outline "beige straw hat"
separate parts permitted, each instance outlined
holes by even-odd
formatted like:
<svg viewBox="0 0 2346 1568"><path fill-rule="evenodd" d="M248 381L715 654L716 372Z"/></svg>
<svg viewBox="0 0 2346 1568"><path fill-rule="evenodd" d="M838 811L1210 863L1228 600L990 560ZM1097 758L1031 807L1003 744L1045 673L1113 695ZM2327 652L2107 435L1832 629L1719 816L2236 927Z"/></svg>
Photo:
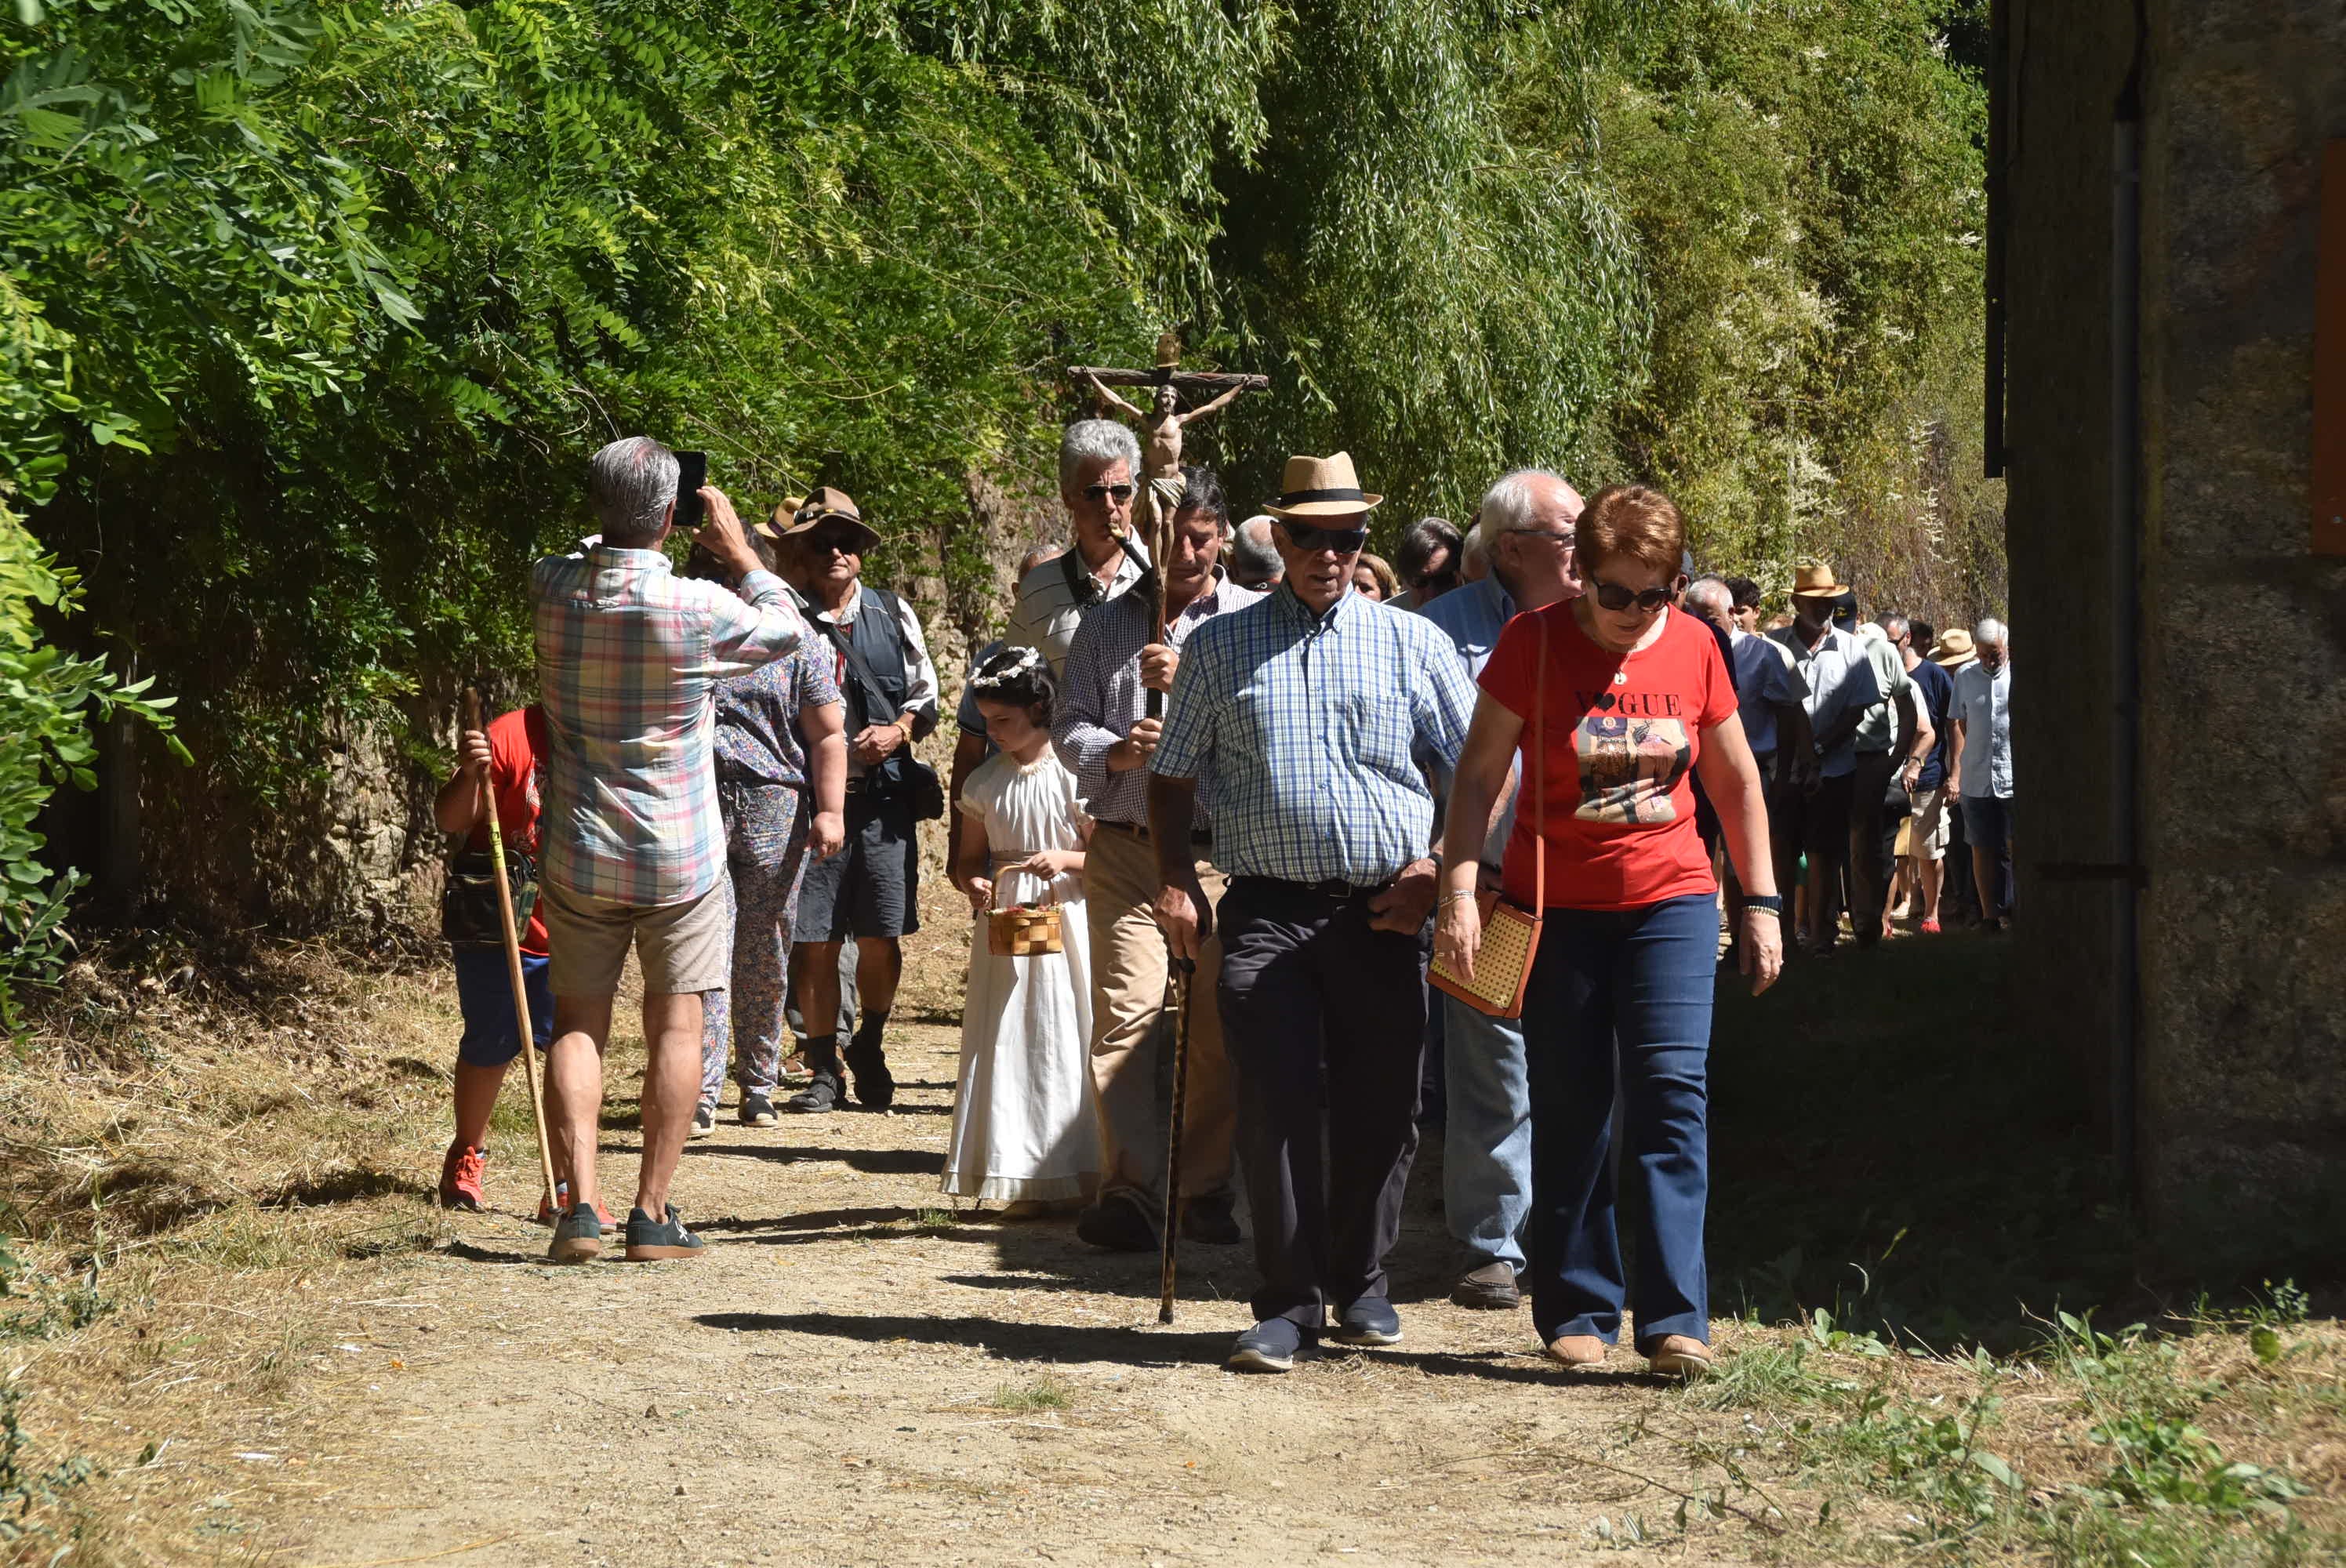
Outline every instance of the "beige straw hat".
<svg viewBox="0 0 2346 1568"><path fill-rule="evenodd" d="M1951 628L1939 635L1928 657L1931 661L1941 666L1951 667L1970 662L1976 657L1971 634L1962 628Z"/></svg>
<svg viewBox="0 0 2346 1568"><path fill-rule="evenodd" d="M1307 519L1361 515L1382 503L1382 495L1362 492L1350 453L1341 452L1324 458L1306 455L1290 456L1284 465L1281 494L1263 508L1272 517Z"/></svg>
<svg viewBox="0 0 2346 1568"><path fill-rule="evenodd" d="M1797 567L1791 594L1797 597L1837 598L1851 591L1849 585L1840 583L1833 568L1825 563L1816 563Z"/></svg>

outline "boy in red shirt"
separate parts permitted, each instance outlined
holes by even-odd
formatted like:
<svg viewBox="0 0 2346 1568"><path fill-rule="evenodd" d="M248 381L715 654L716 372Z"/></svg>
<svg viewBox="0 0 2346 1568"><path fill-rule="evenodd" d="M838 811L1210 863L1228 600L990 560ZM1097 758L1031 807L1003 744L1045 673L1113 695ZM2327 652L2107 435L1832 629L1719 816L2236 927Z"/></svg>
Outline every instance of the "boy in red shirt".
<svg viewBox="0 0 2346 1568"><path fill-rule="evenodd" d="M499 947L459 947L452 950L464 1027L454 1074L454 1136L444 1156L437 1194L441 1207L478 1212L483 1208L486 1132L504 1076L520 1049L506 953ZM437 795L434 815L443 832L464 835L466 850L486 851L490 842L482 787L493 788L507 855L536 855L540 842L540 783L546 731L543 712L534 704L499 716L484 730L465 729L460 738L458 770ZM547 932L535 907L519 942L534 1044L542 1052L551 1040L554 1005L548 975Z"/></svg>

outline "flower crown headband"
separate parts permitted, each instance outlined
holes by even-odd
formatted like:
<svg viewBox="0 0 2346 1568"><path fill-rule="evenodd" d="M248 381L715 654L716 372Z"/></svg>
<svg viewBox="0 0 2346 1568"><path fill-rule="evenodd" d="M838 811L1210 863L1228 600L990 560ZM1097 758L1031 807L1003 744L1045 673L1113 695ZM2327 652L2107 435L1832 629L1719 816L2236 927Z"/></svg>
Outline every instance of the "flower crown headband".
<svg viewBox="0 0 2346 1568"><path fill-rule="evenodd" d="M1015 661L1006 667L973 676L969 683L971 690L982 694L994 692L1010 686L1040 670L1046 662L1037 648L1021 647L1011 651L1016 655Z"/></svg>

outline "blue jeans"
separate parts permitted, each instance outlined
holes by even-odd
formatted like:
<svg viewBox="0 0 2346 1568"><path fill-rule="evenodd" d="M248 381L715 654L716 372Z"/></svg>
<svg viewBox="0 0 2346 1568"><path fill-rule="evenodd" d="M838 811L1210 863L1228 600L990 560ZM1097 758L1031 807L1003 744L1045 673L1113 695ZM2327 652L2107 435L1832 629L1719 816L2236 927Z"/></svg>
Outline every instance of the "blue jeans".
<svg viewBox="0 0 2346 1568"><path fill-rule="evenodd" d="M1625 911L1548 909L1525 1006L1532 1126L1531 1288L1535 1321L1543 1343L1570 1334L1617 1340L1627 1283L1616 1226L1611 1135L1617 1058L1628 1147L1624 1174L1640 1191L1634 1304L1640 1347L1673 1333L1708 1341L1704 1219L1708 1191L1707 1074L1718 927L1712 897L1693 894Z"/></svg>
<svg viewBox="0 0 2346 1568"><path fill-rule="evenodd" d="M1443 1205L1450 1233L1474 1255L1474 1267L1503 1260L1523 1274L1526 1260L1521 1238L1532 1197L1532 1127L1524 1033L1520 1022L1491 1017L1448 995L1440 995L1445 1021L1444 1072L1447 1119L1444 1131Z"/></svg>

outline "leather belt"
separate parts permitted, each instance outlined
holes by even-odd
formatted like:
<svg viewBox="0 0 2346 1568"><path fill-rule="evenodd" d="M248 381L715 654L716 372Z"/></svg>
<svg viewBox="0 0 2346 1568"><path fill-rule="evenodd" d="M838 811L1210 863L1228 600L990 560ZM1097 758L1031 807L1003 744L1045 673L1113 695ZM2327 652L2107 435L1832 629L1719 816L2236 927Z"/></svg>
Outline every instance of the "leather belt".
<svg viewBox="0 0 2346 1568"><path fill-rule="evenodd" d="M1144 842L1153 841L1153 832L1147 826L1106 820L1097 820L1096 826L1111 829L1136 838ZM1194 846L1202 847L1210 846L1213 840L1209 830L1200 830L1190 833L1189 841Z"/></svg>
<svg viewBox="0 0 2346 1568"><path fill-rule="evenodd" d="M1241 881L1257 882L1289 892L1322 898L1333 901L1348 901L1357 898L1368 898L1385 891L1395 886L1399 879L1395 876L1377 884L1358 884L1333 879L1312 882L1270 877L1232 878L1233 886Z"/></svg>

